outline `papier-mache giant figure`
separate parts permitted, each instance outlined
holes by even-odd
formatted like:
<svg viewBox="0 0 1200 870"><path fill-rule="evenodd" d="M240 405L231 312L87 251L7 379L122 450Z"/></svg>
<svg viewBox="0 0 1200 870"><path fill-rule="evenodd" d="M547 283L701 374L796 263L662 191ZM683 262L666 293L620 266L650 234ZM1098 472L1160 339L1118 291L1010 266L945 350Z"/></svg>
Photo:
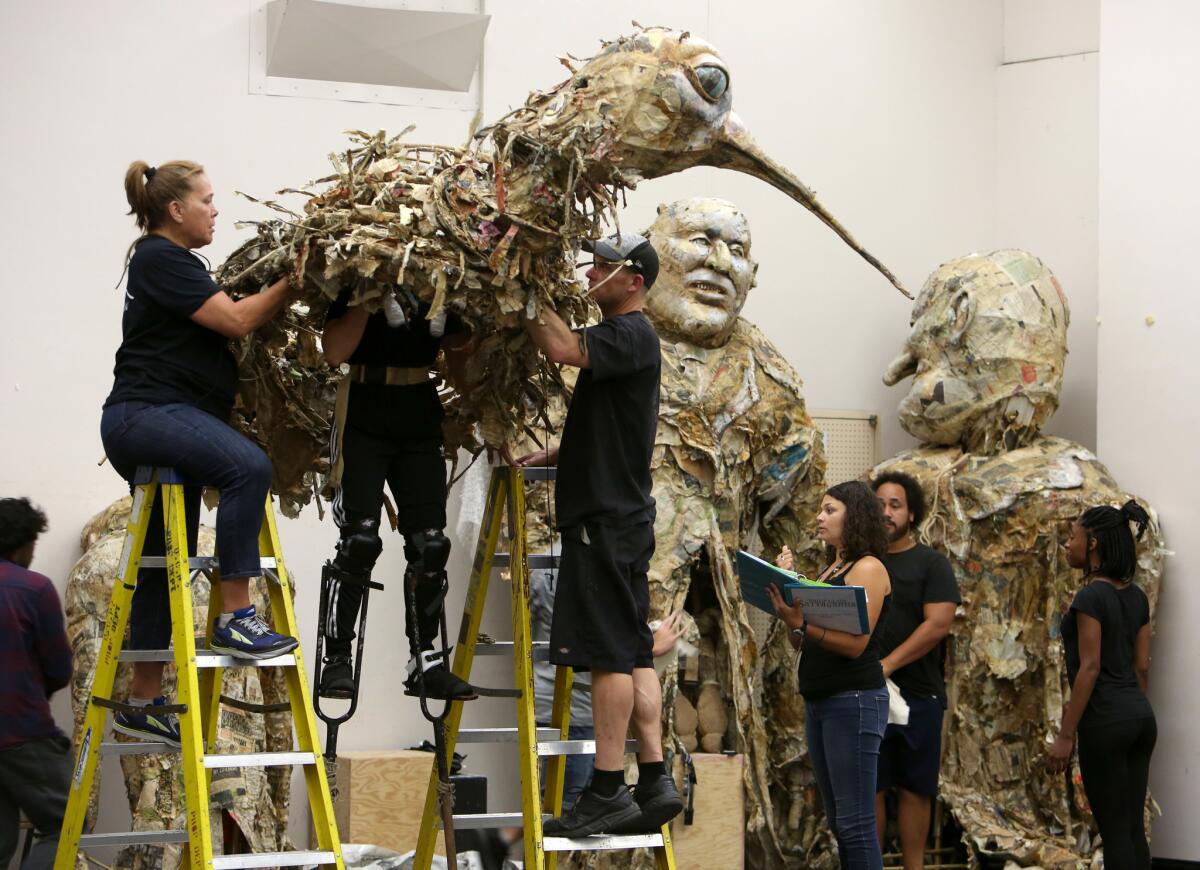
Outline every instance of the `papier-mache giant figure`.
<svg viewBox="0 0 1200 870"><path fill-rule="evenodd" d="M548 306L572 325L583 325L594 310L575 270L581 243L602 236L605 223L620 225L619 202L639 182L703 165L736 170L762 179L808 209L897 287L900 283L819 202L803 183L759 148L733 109L734 81L716 49L695 35L648 27L603 45L598 54L572 70L568 78L546 91L533 91L525 104L478 131L467 148L409 143L400 135L356 133L350 150L332 156L336 172L311 191L301 213L272 202L289 220L267 222L221 266L217 278L231 293L248 294L287 271L304 287L304 298L276 322L254 333L243 350L239 415L243 428L271 455L281 510L293 516L318 488L338 374L325 367L312 332L334 300L349 289L347 307L377 311L390 299L410 317L456 314L480 340L464 378L456 380L444 423L448 453L500 446L524 423L526 405L542 406L541 383L557 376L519 325Z"/></svg>
<svg viewBox="0 0 1200 870"><path fill-rule="evenodd" d="M1064 546L1071 525L1087 507L1105 503L1119 506L1130 498L1091 451L1072 441L1040 434L1058 404L1067 348L1068 303L1057 280L1038 258L1018 249L952 259L929 277L914 306L911 332L902 353L889 367L883 379L890 386L911 375L914 381L898 412L902 426L923 443L874 469L905 471L920 480L930 507L921 538L951 558L964 600L953 627L946 670L949 708L939 794L978 853L1002 856L1024 866L1071 867L1089 859L1097 847L1077 768L1072 768L1073 785L1047 768L1047 743L1058 733L1066 685L1059 624L1079 581L1068 566ZM1151 526L1139 545L1136 582L1156 603L1163 550L1158 522L1151 510Z"/></svg>
<svg viewBox="0 0 1200 870"><path fill-rule="evenodd" d="M741 598L732 558L737 549L774 554L786 543L802 557L817 553L809 528L823 490L825 464L822 438L805 409L801 379L761 331L739 315L758 273L747 218L733 203L711 198L692 198L660 206L654 224L644 233L659 254L660 271L644 307L659 334L662 359L659 421L652 464L656 549L648 570L652 615L660 618L683 607L684 637L698 653L683 662L681 679L678 658L668 659L664 680L665 746L703 752L737 751L745 754L746 839L748 866L771 868L785 865L771 794L779 785L773 769L782 761L771 754L761 687L761 653ZM579 859L594 867L627 866L627 856L592 852ZM547 502L540 492L526 500L534 511ZM560 419L566 404L556 404L551 419Z"/></svg>

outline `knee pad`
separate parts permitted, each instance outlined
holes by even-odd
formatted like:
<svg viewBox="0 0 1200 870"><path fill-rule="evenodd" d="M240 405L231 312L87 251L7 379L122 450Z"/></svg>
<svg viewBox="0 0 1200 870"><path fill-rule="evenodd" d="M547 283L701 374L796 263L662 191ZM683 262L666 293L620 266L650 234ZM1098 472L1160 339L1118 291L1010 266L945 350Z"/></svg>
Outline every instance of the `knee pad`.
<svg viewBox="0 0 1200 870"><path fill-rule="evenodd" d="M418 583L427 578L440 580L448 560L451 547L450 541L439 528L405 534L405 555L409 571L415 571L419 576Z"/></svg>
<svg viewBox="0 0 1200 870"><path fill-rule="evenodd" d="M382 550L383 543L379 535L379 520L367 519L345 525L341 529L341 537L337 545L337 553L333 561L335 567L349 574L361 576L369 576Z"/></svg>

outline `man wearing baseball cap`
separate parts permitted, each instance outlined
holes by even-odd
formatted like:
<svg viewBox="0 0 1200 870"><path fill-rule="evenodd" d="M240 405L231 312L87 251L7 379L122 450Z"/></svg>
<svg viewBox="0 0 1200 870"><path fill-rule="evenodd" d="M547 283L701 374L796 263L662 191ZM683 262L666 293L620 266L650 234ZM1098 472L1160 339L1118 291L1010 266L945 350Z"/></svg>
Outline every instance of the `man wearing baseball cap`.
<svg viewBox="0 0 1200 870"><path fill-rule="evenodd" d="M647 573L654 546L655 507L650 469L659 406L660 348L655 330L643 312L646 292L658 275L659 259L648 239L632 233L620 233L584 246L596 256L587 273L589 291L604 317L600 323L573 331L553 310L543 307L538 319L525 320L526 331L552 362L580 368L559 446L520 458L518 465L557 465L556 510L562 549L549 646L551 663L591 671L596 753L591 783L568 812L543 826L547 836L581 837L596 833L638 833L655 831L682 810L682 801L664 765L661 739L662 691L653 666ZM638 783L632 796L624 781L624 740L631 722L639 742Z"/></svg>

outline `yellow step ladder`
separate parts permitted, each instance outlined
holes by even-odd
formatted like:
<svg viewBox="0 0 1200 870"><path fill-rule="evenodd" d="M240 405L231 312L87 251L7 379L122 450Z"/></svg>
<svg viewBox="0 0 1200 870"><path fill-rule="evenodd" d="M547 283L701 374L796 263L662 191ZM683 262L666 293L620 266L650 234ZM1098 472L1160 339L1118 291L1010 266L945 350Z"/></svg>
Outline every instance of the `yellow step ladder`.
<svg viewBox="0 0 1200 870"><path fill-rule="evenodd" d="M210 640L212 627L222 605L216 557L188 558L183 478L172 468L138 468L129 523L106 619L104 639L95 670L54 870L72 870L79 848L153 843L186 843L184 866L197 870L318 865L345 870L325 770L319 753L316 726L300 649L271 659L248 660L197 648L193 625L192 572L205 572L212 580L206 635ZM123 710L126 706L111 699L118 661L173 661L177 668L177 703L157 710L177 713L181 735L186 827L180 830L83 835L82 831L98 758L108 754L180 752L164 743L148 741L140 744L103 742L109 710ZM212 768L302 765L318 848L312 851L219 855L213 853L209 795ZM291 713L297 737L297 751L248 754L208 754L216 746L222 670L228 666L285 667ZM139 567L167 567L174 650L121 652ZM291 582L284 565L270 494L258 540L263 571L268 583L274 627L282 634L298 637ZM166 557L142 557L155 496L163 497Z"/></svg>
<svg viewBox="0 0 1200 870"><path fill-rule="evenodd" d="M502 743L517 740L522 800L522 812L452 816L455 829L524 827L524 866L530 870L554 870L558 851L654 849L658 870L676 870L668 824L659 833L636 835L596 835L577 839L543 836L543 819L561 814L566 755L594 753L594 741L568 741L570 702L573 678L570 667L557 666L551 729L536 729L533 661L547 659L548 644L531 640L529 569L557 567L557 556L527 554L525 491L526 480L554 480L556 468L493 468L452 667L452 672L469 683L474 656L513 654L517 698L517 728L460 729L463 701L452 704L445 723L446 757L453 753L456 743ZM478 635L491 572L506 567L510 574L513 641L508 643L478 643ZM439 824L439 784L436 767L430 779L414 862L415 870L430 870ZM510 552L496 553L505 513ZM547 756L545 797L542 801L539 757ZM629 740L626 751L633 751L637 744Z"/></svg>

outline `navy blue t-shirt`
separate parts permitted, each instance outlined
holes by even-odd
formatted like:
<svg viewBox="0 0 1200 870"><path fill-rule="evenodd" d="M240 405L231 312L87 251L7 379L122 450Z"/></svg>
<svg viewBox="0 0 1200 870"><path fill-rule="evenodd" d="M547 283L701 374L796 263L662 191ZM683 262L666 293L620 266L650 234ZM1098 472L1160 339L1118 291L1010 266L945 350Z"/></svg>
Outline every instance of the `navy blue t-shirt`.
<svg viewBox="0 0 1200 870"><path fill-rule="evenodd" d="M640 310L604 319L601 323L583 329L590 365L579 373L561 439L556 486L557 526L565 529L588 520L611 526L653 521L655 513L650 466L658 420L661 361L660 343L652 324Z"/></svg>
<svg viewBox="0 0 1200 870"><path fill-rule="evenodd" d="M129 266L122 326L123 339L116 353L114 385L104 407L124 401L141 401L156 405L182 403L200 408L225 421L230 417L238 381L237 363L226 337L189 319L218 289L198 256L164 237L152 235L139 240Z"/></svg>

